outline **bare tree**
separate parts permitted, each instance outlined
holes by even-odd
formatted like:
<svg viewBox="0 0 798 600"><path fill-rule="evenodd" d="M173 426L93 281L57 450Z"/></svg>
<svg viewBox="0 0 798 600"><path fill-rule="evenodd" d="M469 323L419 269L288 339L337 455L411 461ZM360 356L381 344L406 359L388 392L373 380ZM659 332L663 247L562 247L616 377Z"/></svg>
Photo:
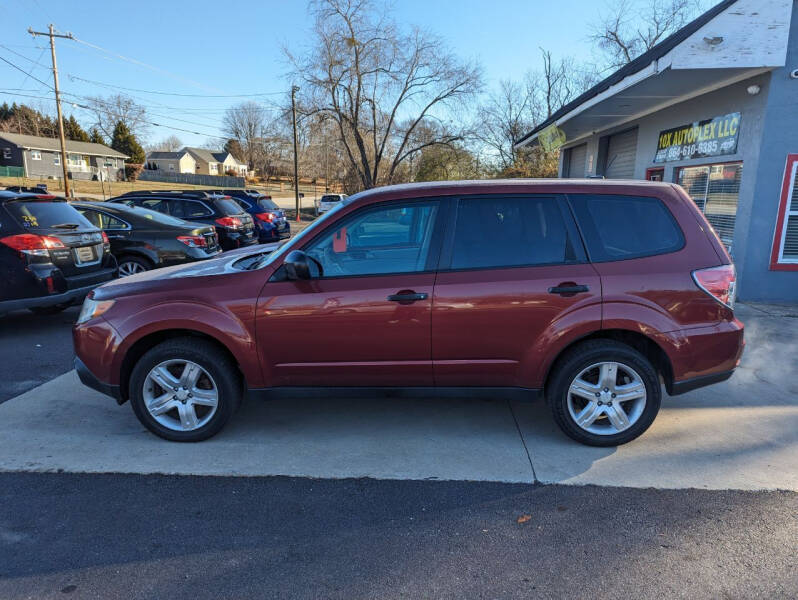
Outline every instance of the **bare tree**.
<svg viewBox="0 0 798 600"><path fill-rule="evenodd" d="M185 146L176 135L171 135L163 139L146 147L147 151L155 151L176 152Z"/></svg>
<svg viewBox="0 0 798 600"><path fill-rule="evenodd" d="M299 101L301 114L307 116L323 113L331 117L337 128L337 135L352 172L356 174L362 188L370 188L381 183L393 181L399 165L428 146L453 144L463 138L462 127L457 127L452 116L456 110L464 108L481 87L481 73L477 66L461 62L449 52L439 38L417 28L406 31L399 29L384 4L375 5L371 0L314 0L310 5L315 18L313 47L306 56L297 56L285 51L294 69L294 81L301 86ZM451 122L441 129L442 135L432 139L418 135L420 126L426 122L446 121L448 116Z"/></svg>
<svg viewBox="0 0 798 600"><path fill-rule="evenodd" d="M125 123L132 134L140 140L145 139L149 131L146 109L132 98L122 94L116 94L107 98L97 97L88 98L88 104L94 115L94 121L92 125L98 129L107 139L112 139L114 129L119 121Z"/></svg>
<svg viewBox="0 0 798 600"><path fill-rule="evenodd" d="M519 139L593 84L596 78L588 68L569 58L555 60L550 52L541 49L543 69L528 72L522 82L504 81L500 83L498 90L488 96L477 112L478 126L474 126L475 136L482 145L486 160L500 175L537 176L550 172L551 156L528 148L516 149L514 145Z"/></svg>
<svg viewBox="0 0 798 600"><path fill-rule="evenodd" d="M702 8L702 0L651 0L640 6L631 0L616 0L608 12L602 16L598 25L594 27L590 39L606 55L606 69L616 69L630 62L682 27L694 17Z"/></svg>
<svg viewBox="0 0 798 600"><path fill-rule="evenodd" d="M487 95L486 99L477 111L478 126L474 127L474 134L478 141L485 145L488 153L494 157L494 161L500 169L511 167L517 161L517 153L513 143L536 125L539 113L531 87L523 83L504 80L500 82L498 90Z"/></svg>
<svg viewBox="0 0 798 600"><path fill-rule="evenodd" d="M223 128L225 135L232 139L237 140L243 151L249 168L255 168L258 140L263 137L269 114L264 106L252 101L247 101L230 108L225 113L223 120Z"/></svg>

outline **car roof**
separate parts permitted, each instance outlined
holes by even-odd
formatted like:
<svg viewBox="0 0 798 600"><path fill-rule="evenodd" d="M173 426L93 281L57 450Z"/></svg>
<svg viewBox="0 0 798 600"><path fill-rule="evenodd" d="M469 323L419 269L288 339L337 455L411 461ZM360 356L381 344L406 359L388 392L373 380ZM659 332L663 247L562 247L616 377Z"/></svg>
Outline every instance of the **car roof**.
<svg viewBox="0 0 798 600"><path fill-rule="evenodd" d="M63 198L51 195L45 192L38 193L28 192L17 192L6 190L0 190L0 201L26 199L26 198L35 199L43 199L61 201L66 200Z"/></svg>
<svg viewBox="0 0 798 600"><path fill-rule="evenodd" d="M128 214L138 214L139 207L131 207L122 203L113 203L102 201L71 201L71 205L89 209L107 210L110 212L116 212Z"/></svg>
<svg viewBox="0 0 798 600"><path fill-rule="evenodd" d="M559 193L640 194L646 191L650 194L655 191L673 190L674 184L665 182L654 182L642 180L578 179L550 179L509 179L442 181L398 184L369 189L349 196L344 200L349 204L356 203L361 204L381 200L419 197L490 194L500 193L511 194L536 193Z"/></svg>

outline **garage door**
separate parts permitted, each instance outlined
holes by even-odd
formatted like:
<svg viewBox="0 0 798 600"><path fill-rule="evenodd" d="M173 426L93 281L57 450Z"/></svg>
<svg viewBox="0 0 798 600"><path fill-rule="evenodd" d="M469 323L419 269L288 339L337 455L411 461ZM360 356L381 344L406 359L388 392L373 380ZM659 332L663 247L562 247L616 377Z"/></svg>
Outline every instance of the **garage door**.
<svg viewBox="0 0 798 600"><path fill-rule="evenodd" d="M618 134L609 137L605 171L604 172L606 178L611 179L630 179L634 178L635 163L637 144L637 128Z"/></svg>
<svg viewBox="0 0 798 600"><path fill-rule="evenodd" d="M584 144L568 149L568 171L564 176L571 178L581 178L585 177L585 171L587 152L587 146L585 144Z"/></svg>

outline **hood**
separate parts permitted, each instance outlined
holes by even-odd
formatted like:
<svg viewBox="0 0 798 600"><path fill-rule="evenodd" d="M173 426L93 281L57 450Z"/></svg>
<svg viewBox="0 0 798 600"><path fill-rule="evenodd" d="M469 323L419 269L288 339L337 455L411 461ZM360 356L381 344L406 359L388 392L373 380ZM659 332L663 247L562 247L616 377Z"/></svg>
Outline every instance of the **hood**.
<svg viewBox="0 0 798 600"><path fill-rule="evenodd" d="M187 278L232 275L246 272L233 266L236 262L245 257L271 253L279 247L280 243L271 243L251 246L222 253L213 258L187 264L155 269L134 275L113 280L95 289L92 296L98 300L107 299L165 289L172 283L184 282Z"/></svg>

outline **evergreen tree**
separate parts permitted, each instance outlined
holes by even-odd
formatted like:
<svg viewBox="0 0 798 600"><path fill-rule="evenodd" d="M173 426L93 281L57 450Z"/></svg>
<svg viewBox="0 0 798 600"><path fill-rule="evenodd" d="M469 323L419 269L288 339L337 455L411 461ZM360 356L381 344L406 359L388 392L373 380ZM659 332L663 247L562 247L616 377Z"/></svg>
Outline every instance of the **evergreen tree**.
<svg viewBox="0 0 798 600"><path fill-rule="evenodd" d="M116 125L113 132L111 148L130 157L125 162L135 164L143 164L146 159L144 150L124 122L120 120Z"/></svg>
<svg viewBox="0 0 798 600"><path fill-rule="evenodd" d="M64 121L64 129L65 137L70 140L85 142L90 142L90 137L73 116L71 116Z"/></svg>
<svg viewBox="0 0 798 600"><path fill-rule="evenodd" d="M90 137L89 142L96 143L106 145L106 141L102 135L96 127L93 127L90 132Z"/></svg>

